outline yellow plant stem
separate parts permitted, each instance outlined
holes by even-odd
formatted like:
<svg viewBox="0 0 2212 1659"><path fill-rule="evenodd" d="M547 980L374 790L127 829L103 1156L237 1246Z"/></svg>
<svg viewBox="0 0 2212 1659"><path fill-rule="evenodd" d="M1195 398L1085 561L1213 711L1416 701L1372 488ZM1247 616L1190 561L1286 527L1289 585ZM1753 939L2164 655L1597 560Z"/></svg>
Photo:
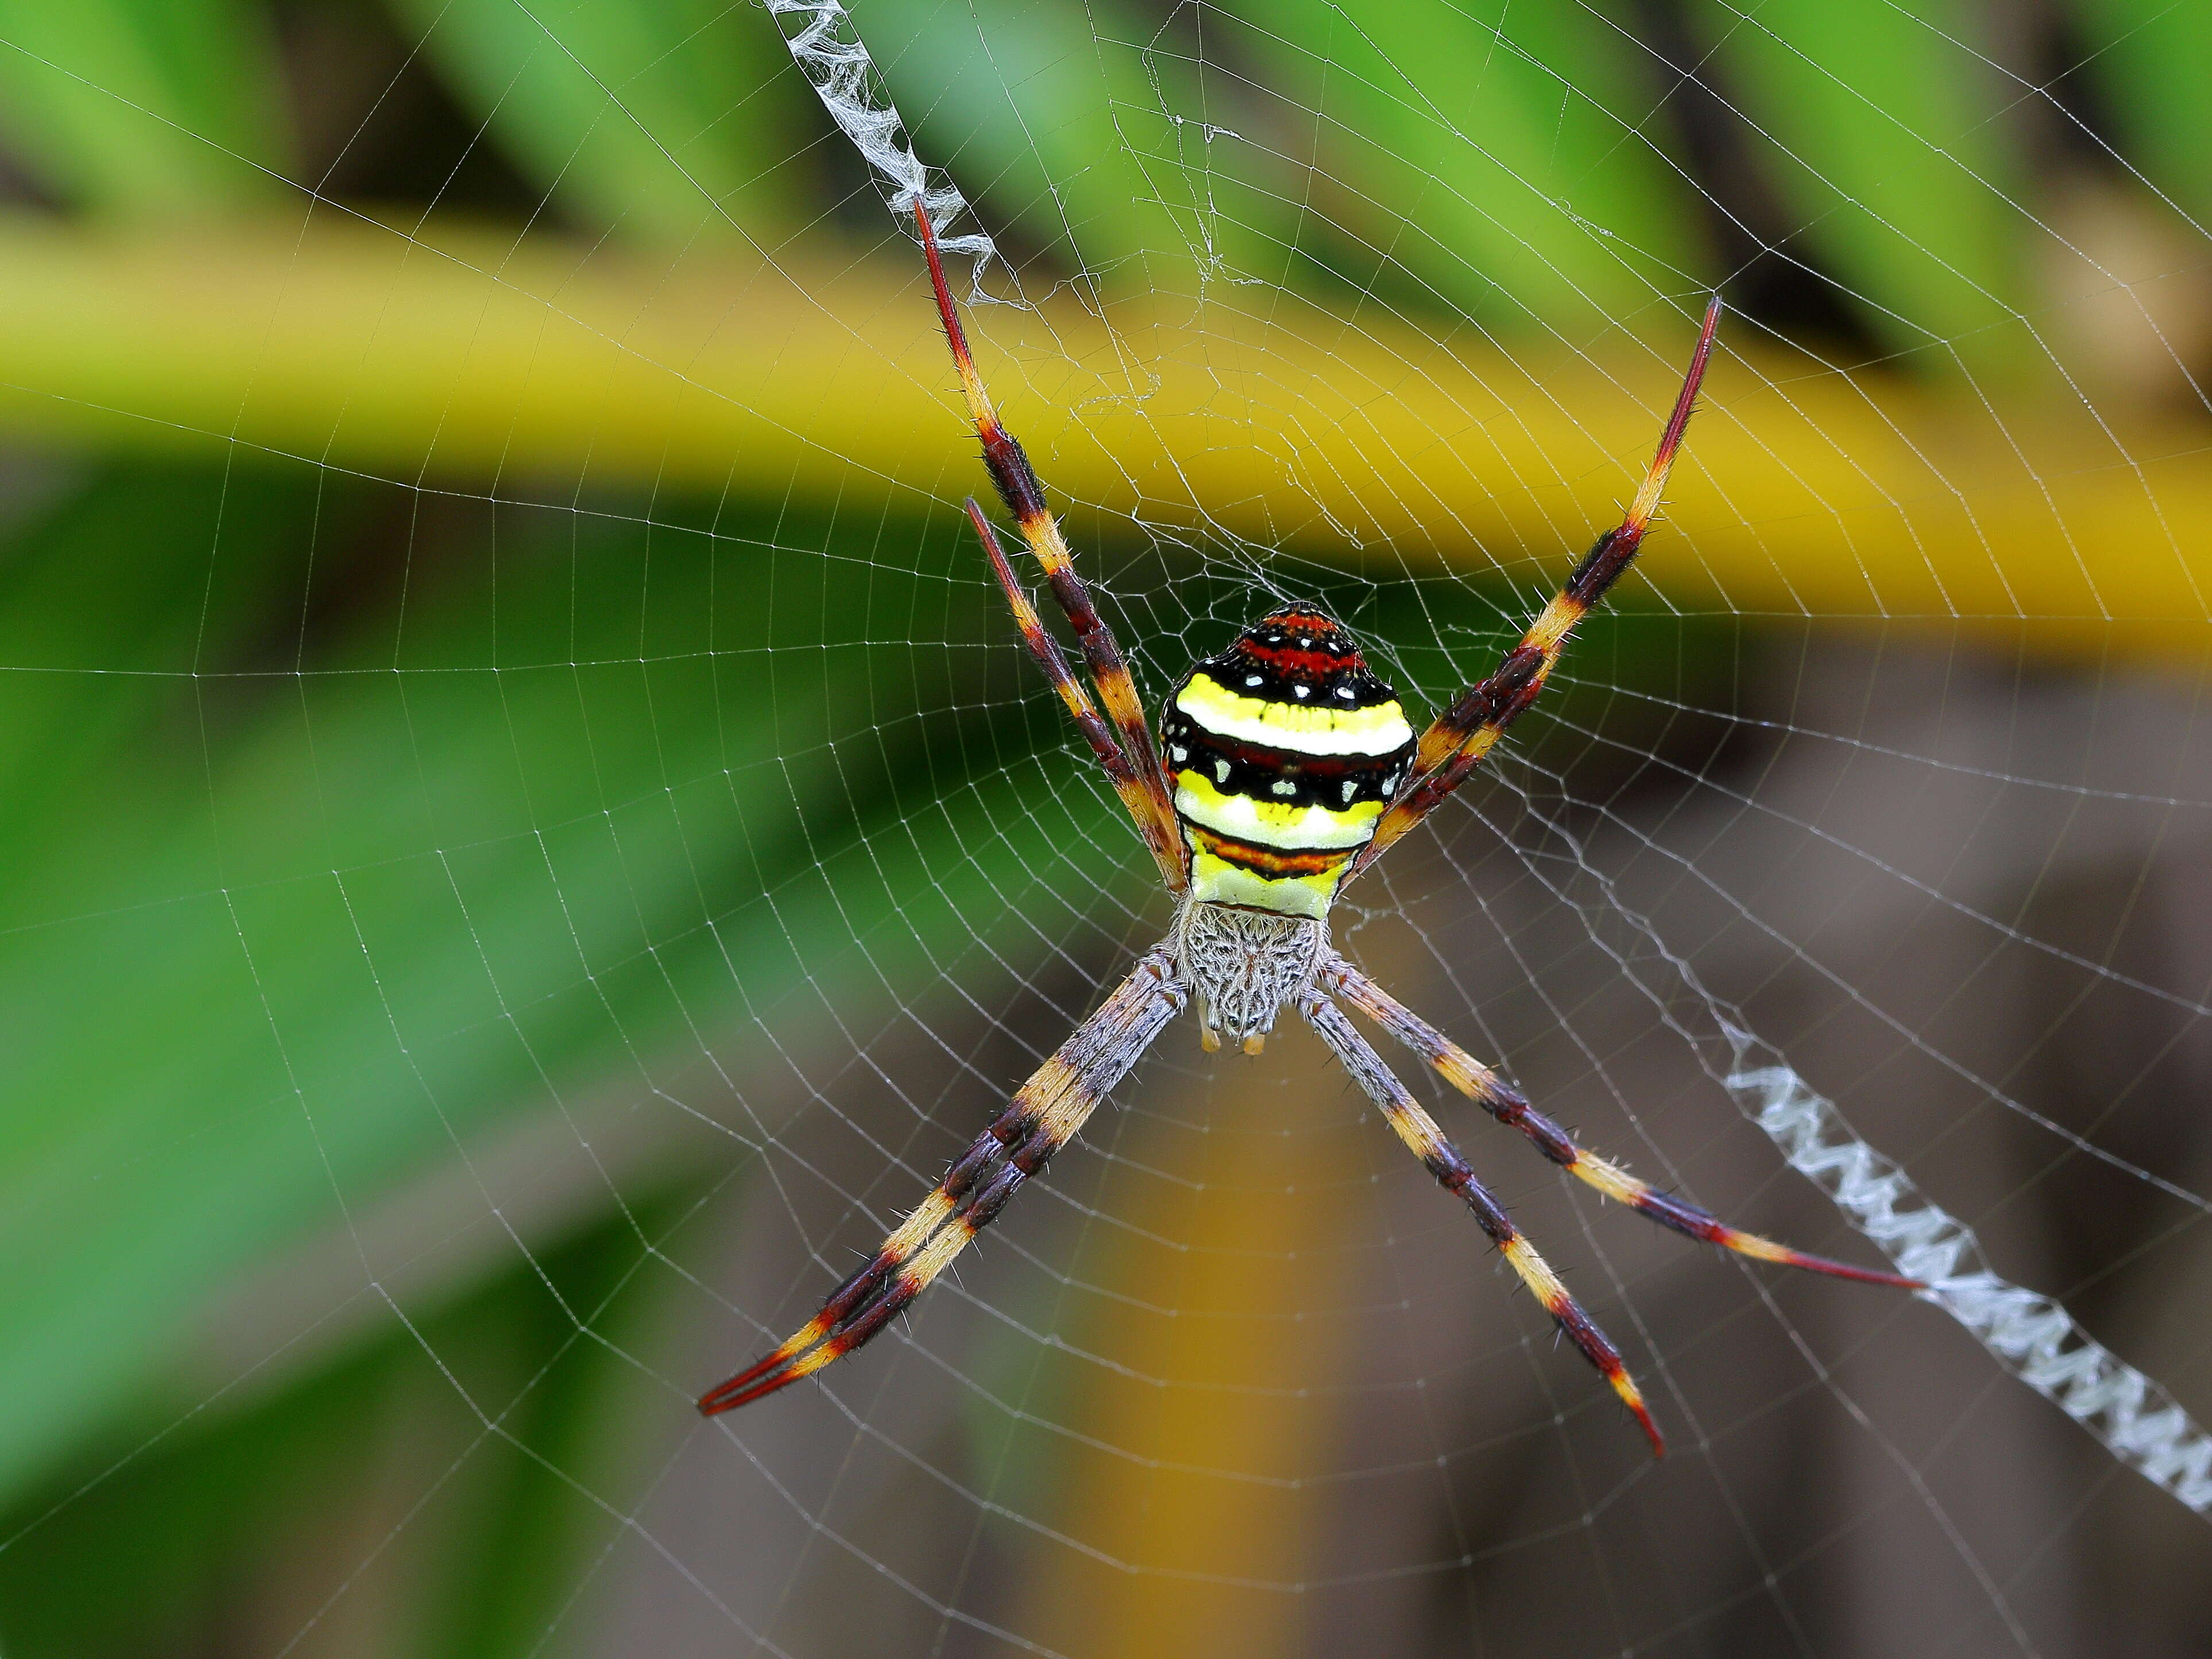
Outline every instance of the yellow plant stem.
<svg viewBox="0 0 2212 1659"><path fill-rule="evenodd" d="M1336 1087L1285 1086L1280 1063L1222 1060L1196 1098L1152 1067L1149 1136L1100 1199L1114 1225L1097 1230L1074 1280L1133 1293L1073 1299L1091 1311L1078 1329L1064 1396L1081 1401L1066 1435L1056 1437L1050 1532L1029 1540L1014 1577L1023 1597L1014 1626L1052 1651L1074 1656L1283 1654L1304 1651L1312 1603L1298 1589L1322 1570L1339 1488L1321 1478L1341 1418L1367 1401L1353 1387L1370 1322L1352 1291L1347 1252L1370 1243L1374 1122L1359 1119ZM1310 1032L1283 1030L1278 1038L1307 1070L1328 1061ZM1196 1046L1188 1020L1168 1029L1163 1044ZM1202 1135L1165 1126L1202 1121Z"/></svg>
<svg viewBox="0 0 2212 1659"><path fill-rule="evenodd" d="M210 453L230 442L406 481L526 500L562 500L578 481L953 511L980 476L917 252L831 270L801 255L647 257L447 223L403 232L322 206L305 223L94 232L23 214L0 221L0 418L18 432L105 446ZM1349 321L1281 290L1222 285L1200 300L1158 295L1109 307L1111 328L1070 299L974 312L977 359L1079 534L1132 514L1182 534L1237 537L1381 574L1501 571L1531 590L1546 587L1623 508L1668 406L1698 296L1576 349L1531 340L1507 353L1467 329L1444 340L1376 312ZM2051 649L2203 654L2212 587L2212 477L2203 424L2121 423L2073 398L2009 406L1879 377L1847 378L1726 325L1701 413L1640 570L1664 602L1687 611L1929 626Z"/></svg>

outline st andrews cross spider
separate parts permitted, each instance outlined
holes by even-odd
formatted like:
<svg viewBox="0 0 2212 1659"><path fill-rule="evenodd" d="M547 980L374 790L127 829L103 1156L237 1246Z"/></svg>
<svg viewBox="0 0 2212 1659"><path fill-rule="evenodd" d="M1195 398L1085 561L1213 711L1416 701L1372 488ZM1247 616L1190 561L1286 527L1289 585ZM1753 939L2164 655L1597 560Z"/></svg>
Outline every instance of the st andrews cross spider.
<svg viewBox="0 0 2212 1659"><path fill-rule="evenodd" d="M1919 1281L1806 1255L1736 1229L1583 1149L1504 1081L1331 949L1327 918L1338 892L1452 793L1541 690L1572 629L1629 566L1650 526L1707 367L1722 307L1717 295L1707 309L1685 380L1648 471L1621 525L1602 535L1490 677L1459 694L1417 739L1392 689L1372 672L1345 629L1310 605L1281 606L1245 629L1225 651L1194 666L1165 702L1157 748L1126 660L1079 575L1035 470L999 418L971 356L926 207L915 212L945 331L991 477L1078 639L1097 699L1073 676L973 497L965 505L1026 642L1127 807L1176 905L1167 935L1025 1083L909 1216L799 1332L697 1402L708 1416L745 1406L817 1371L865 1345L916 1297L1086 1121L1173 1018L1195 996L1204 1046L1257 1052L1285 1006L1305 1018L1428 1171L1474 1212L1478 1224L1586 1359L1605 1377L1662 1455L1662 1437L1616 1350L1339 1005L1361 1012L1555 1164L1665 1227L1752 1258L1865 1282L1919 1290Z"/></svg>

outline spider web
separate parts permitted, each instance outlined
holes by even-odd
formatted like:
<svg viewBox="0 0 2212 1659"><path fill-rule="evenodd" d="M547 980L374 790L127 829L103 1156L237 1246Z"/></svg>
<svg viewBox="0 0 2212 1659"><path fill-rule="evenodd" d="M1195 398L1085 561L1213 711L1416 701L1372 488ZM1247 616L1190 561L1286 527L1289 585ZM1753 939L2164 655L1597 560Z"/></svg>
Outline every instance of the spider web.
<svg viewBox="0 0 2212 1659"><path fill-rule="evenodd" d="M370 208L325 176L285 176L232 264L179 232L75 302L130 342L131 301L196 258L209 295L182 389L70 370L66 307L11 335L15 416L119 454L182 453L122 492L177 548L137 562L93 464L33 449L16 515L18 611L100 619L0 644L33 818L5 927L23 1139L7 1236L40 1271L13 1305L26 1350L0 1553L5 1651L71 1651L45 1601L129 1601L118 1517L188 1590L143 1595L210 1651L2027 1653L2190 1650L2212 1624L2196 1561L2211 1498L2211 905L2200 562L2208 264L2183 165L2097 101L2094 72L2127 46L2043 12L1986 38L1949 13L1882 11L1847 40L1790 12L1142 5L699 5L641 42L629 7L424 4L338 150L424 116L398 95L437 64L457 86L452 179L500 143L538 159L484 218ZM1920 1299L1721 1260L1597 1200L1389 1054L1622 1350L1671 1440L1663 1464L1303 1030L1254 1059L1202 1055L1186 1021L908 1317L817 1382L708 1424L690 1401L797 1327L1167 923L1139 842L1020 647L957 507L981 483L902 215L919 191L974 272L969 318L984 374L1051 489L1149 701L1278 599L1321 599L1424 712L1486 672L1635 486L1711 283L1731 301L1719 358L1649 552L1482 775L1339 906L1338 945L1599 1151L1771 1237L1942 1281ZM236 146L27 38L20 56L234 157ZM1868 76L1869 40L1973 91L1915 104ZM726 67L672 103L665 82L700 57Z"/></svg>

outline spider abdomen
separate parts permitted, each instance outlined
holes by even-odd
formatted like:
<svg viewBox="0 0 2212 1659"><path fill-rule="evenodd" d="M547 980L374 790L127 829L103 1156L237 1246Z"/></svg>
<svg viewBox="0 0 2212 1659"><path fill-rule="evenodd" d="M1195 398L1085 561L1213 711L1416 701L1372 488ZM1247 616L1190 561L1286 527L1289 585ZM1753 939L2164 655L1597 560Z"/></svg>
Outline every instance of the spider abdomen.
<svg viewBox="0 0 2212 1659"><path fill-rule="evenodd" d="M1413 735L1392 688L1374 675L1343 629L1317 610L1302 605L1279 609L1247 629L1224 652L1197 665L1172 693L1164 710L1161 737L1175 790L1175 805L1191 856L1191 898L1316 918L1326 915L1346 864L1371 837L1383 807L1402 781L1413 747Z"/></svg>

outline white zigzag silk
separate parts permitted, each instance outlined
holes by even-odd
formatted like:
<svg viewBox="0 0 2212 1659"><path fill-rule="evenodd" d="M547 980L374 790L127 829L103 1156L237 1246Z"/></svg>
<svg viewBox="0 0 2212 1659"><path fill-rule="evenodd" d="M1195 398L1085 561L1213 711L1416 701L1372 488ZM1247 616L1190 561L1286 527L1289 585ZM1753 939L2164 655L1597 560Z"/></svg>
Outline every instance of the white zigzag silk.
<svg viewBox="0 0 2212 1659"><path fill-rule="evenodd" d="M832 118L876 173L887 205L911 234L913 204L922 201L944 253L972 257L976 283L998 252L991 238L979 229L954 235L948 226L968 205L965 198L940 170L933 181L904 135L903 123L883 79L840 0L765 0L789 51Z"/></svg>
<svg viewBox="0 0 2212 1659"><path fill-rule="evenodd" d="M1905 1171L1857 1136L1834 1106L1785 1064L1731 1072L1723 1083L1736 1103L1774 1140L1791 1166L1826 1192L1853 1226L1882 1249L1901 1273L1929 1282L1920 1297L1953 1316L2010 1373L2047 1397L2103 1443L2112 1454L2200 1514L2212 1514L2212 1437L2157 1383L2091 1339L2057 1301L2001 1279L1987 1265L1973 1231L1923 1196ZM1740 1063L1753 1044L1747 1034L1731 1030Z"/></svg>

